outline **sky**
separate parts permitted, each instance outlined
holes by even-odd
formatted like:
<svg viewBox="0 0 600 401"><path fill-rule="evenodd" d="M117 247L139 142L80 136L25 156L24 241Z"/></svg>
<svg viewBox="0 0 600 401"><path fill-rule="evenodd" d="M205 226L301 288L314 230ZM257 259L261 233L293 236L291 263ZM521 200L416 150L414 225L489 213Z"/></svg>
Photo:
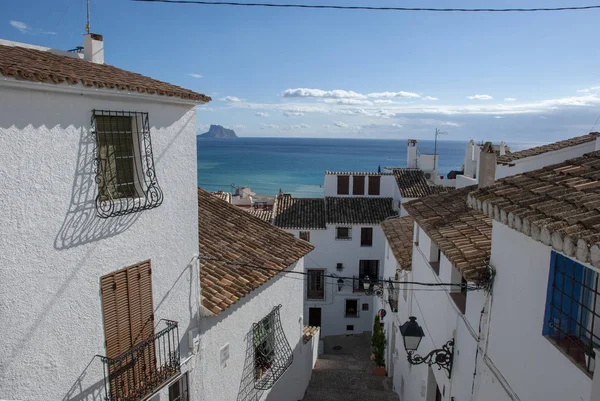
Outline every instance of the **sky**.
<svg viewBox="0 0 600 401"><path fill-rule="evenodd" d="M507 142L548 142L584 134L594 128L600 131L600 49L597 32L600 10L539 13L446 13L277 9L144 3L125 0L90 0L92 32L104 35L106 63L209 95L214 100L197 108L198 131L204 132L211 123L233 128L241 136L419 139L433 139L436 127L447 133L444 139L503 140ZM82 45L85 22L85 0L5 0L0 3L0 38L66 50ZM450 0L288 0L294 3L418 7L482 7L482 1ZM600 0L527 0L485 0L485 8L599 5Z"/></svg>

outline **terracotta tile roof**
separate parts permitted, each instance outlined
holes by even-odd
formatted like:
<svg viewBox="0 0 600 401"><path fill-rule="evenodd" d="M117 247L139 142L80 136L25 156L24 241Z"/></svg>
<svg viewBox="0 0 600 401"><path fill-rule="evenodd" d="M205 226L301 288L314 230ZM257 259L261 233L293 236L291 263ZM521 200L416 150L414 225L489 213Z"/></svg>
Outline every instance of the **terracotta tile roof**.
<svg viewBox="0 0 600 401"><path fill-rule="evenodd" d="M341 172L325 171L326 176L327 175L347 175L368 176L382 176L391 175L394 173L388 172Z"/></svg>
<svg viewBox="0 0 600 401"><path fill-rule="evenodd" d="M304 325L303 328L303 343L305 344L309 342L311 338L317 334L319 332L320 328L316 326L310 326Z"/></svg>
<svg viewBox="0 0 600 401"><path fill-rule="evenodd" d="M225 201L229 203L231 203L231 199L232 195L228 192L219 191L215 192L212 192L210 193L216 196L220 199Z"/></svg>
<svg viewBox="0 0 600 401"><path fill-rule="evenodd" d="M0 45L0 74L20 80L58 84L66 84L75 85L80 83L86 87L107 88L174 97L201 102L208 102L212 99L205 95L135 73L117 68L106 64L97 64L77 58L59 55L44 51L15 46Z"/></svg>
<svg viewBox="0 0 600 401"><path fill-rule="evenodd" d="M367 224L371 225L380 223L387 218L398 214L392 209L392 198L368 197L325 197L326 209L326 222L329 224Z"/></svg>
<svg viewBox="0 0 600 401"><path fill-rule="evenodd" d="M593 132L588 134L545 145L535 147L515 152L508 153L502 156L498 156L497 160L497 164L509 164L516 160L541 154L566 148L583 144L589 142L594 141L600 134L599 132Z"/></svg>
<svg viewBox="0 0 600 401"><path fill-rule="evenodd" d="M449 188L431 184L427 179L424 172L419 169L398 168L393 170L400 193L403 198L417 198L438 193L447 192Z"/></svg>
<svg viewBox="0 0 600 401"><path fill-rule="evenodd" d="M469 205L496 220L555 249L579 260L600 267L600 150L552 166L499 180L495 185L472 192L468 197Z"/></svg>
<svg viewBox="0 0 600 401"><path fill-rule="evenodd" d="M277 271L259 269L240 266L239 263L265 267L282 271L311 251L313 247L310 243L297 239L291 234L269 224L199 188L198 192L199 222L199 249L202 256L200 273L202 290L201 295L202 305L215 315L231 306L243 297L259 287L276 275Z"/></svg>
<svg viewBox="0 0 600 401"><path fill-rule="evenodd" d="M325 204L323 198L295 198L288 194L284 194L277 197L274 202L273 209L273 224L279 227L287 229L325 229Z"/></svg>
<svg viewBox="0 0 600 401"><path fill-rule="evenodd" d="M467 206L467 195L476 188L472 186L440 194L424 197L404 204L404 208L408 212L454 266L461 271L467 281L481 282L487 279L488 269L484 266L484 261L491 253L492 220L487 216Z"/></svg>
<svg viewBox="0 0 600 401"><path fill-rule="evenodd" d="M401 269L406 270L411 270L413 245L413 235L414 221L411 216L400 217L386 220L381 223L381 227L396 260L400 265Z"/></svg>
<svg viewBox="0 0 600 401"><path fill-rule="evenodd" d="M251 208L244 208L243 210L247 211L247 212L256 217L262 220L270 223L272 218L273 212L272 210L268 210Z"/></svg>

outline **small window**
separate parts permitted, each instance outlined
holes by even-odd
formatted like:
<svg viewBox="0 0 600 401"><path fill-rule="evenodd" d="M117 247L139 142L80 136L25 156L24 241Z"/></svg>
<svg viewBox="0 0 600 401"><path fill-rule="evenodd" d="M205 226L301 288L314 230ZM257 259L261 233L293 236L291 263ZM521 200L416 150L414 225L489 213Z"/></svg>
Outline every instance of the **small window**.
<svg viewBox="0 0 600 401"><path fill-rule="evenodd" d="M439 276L440 263L441 251L440 249L435 243L431 242L430 251L430 255L429 262L431 267L435 273Z"/></svg>
<svg viewBox="0 0 600 401"><path fill-rule="evenodd" d="M324 270L308 269L307 272L307 299L324 299Z"/></svg>
<svg viewBox="0 0 600 401"><path fill-rule="evenodd" d="M418 225L415 225L414 229L415 233L414 243L418 246L419 244L419 235L420 229Z"/></svg>
<svg viewBox="0 0 600 401"><path fill-rule="evenodd" d="M336 227L336 239L339 240L349 240L352 238L351 235L351 227Z"/></svg>
<svg viewBox="0 0 600 401"><path fill-rule="evenodd" d="M373 228L371 227L362 227L361 230L361 246L372 246L373 244Z"/></svg>
<svg viewBox="0 0 600 401"><path fill-rule="evenodd" d="M369 309L369 304L367 303L363 303L362 306L362 311L368 311Z"/></svg>
<svg viewBox="0 0 600 401"><path fill-rule="evenodd" d="M347 331L354 331L354 325L347 325L346 328Z"/></svg>
<svg viewBox="0 0 600 401"><path fill-rule="evenodd" d="M169 401L190 401L189 395L188 374L186 371L178 380L169 386Z"/></svg>
<svg viewBox="0 0 600 401"><path fill-rule="evenodd" d="M365 176L353 176L353 195L364 195L365 191Z"/></svg>
<svg viewBox="0 0 600 401"><path fill-rule="evenodd" d="M300 231L299 234L299 238L308 242L310 242L310 232L308 231Z"/></svg>
<svg viewBox="0 0 600 401"><path fill-rule="evenodd" d="M345 302L345 317L350 318L356 318L359 316L358 309L358 300L356 299L347 299Z"/></svg>
<svg viewBox="0 0 600 401"><path fill-rule="evenodd" d="M340 195L348 195L349 193L349 176L337 176L337 194Z"/></svg>
<svg viewBox="0 0 600 401"><path fill-rule="evenodd" d="M369 176L368 187L368 194L371 195L380 195L380 176Z"/></svg>

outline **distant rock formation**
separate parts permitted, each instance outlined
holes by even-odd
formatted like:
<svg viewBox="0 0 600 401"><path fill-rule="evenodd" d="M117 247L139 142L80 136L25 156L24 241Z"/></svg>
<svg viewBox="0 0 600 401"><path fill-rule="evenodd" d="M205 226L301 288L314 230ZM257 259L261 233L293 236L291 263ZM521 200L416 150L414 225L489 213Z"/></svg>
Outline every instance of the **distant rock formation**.
<svg viewBox="0 0 600 401"><path fill-rule="evenodd" d="M218 125L211 125L208 132L198 135L199 137L214 138L237 138L235 131L231 129L227 129L222 126Z"/></svg>

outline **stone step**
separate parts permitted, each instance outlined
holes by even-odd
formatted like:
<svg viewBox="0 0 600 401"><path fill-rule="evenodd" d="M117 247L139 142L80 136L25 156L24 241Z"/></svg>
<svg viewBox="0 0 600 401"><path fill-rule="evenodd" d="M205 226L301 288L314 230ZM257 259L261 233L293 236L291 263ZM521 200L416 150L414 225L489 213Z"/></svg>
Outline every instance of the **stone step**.
<svg viewBox="0 0 600 401"><path fill-rule="evenodd" d="M310 387L302 401L341 401L339 400L348 401L399 401L399 398L397 394L389 391L375 390L368 391L351 389L342 390L336 389L315 388Z"/></svg>

